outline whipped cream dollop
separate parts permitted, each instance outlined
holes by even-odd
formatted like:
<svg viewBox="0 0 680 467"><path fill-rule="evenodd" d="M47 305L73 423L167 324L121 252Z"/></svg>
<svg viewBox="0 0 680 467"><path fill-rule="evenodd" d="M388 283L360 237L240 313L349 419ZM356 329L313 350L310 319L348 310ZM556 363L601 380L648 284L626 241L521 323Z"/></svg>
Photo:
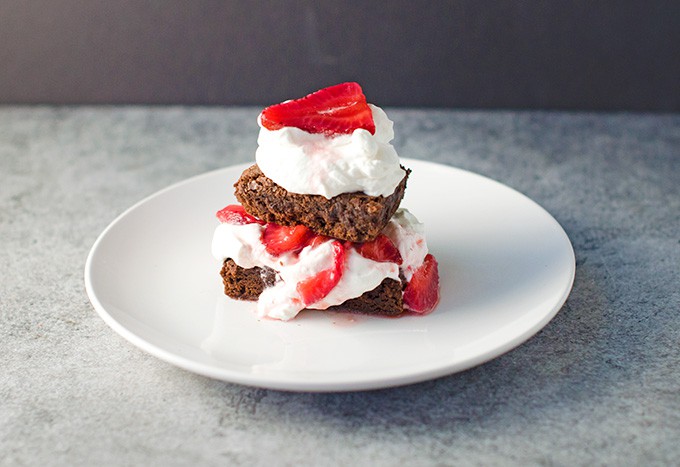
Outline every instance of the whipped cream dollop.
<svg viewBox="0 0 680 467"><path fill-rule="evenodd" d="M294 127L285 127L278 130L269 130L263 127L258 119L260 130L256 155L256 162L262 172L276 183L292 193L321 195L329 199L342 193L363 192L371 196L390 196L406 174L400 166L398 154L390 142L394 139L393 123L379 107L369 104L376 128L375 135L364 129L356 129L353 133L340 135L312 134Z"/></svg>
<svg viewBox="0 0 680 467"><path fill-rule="evenodd" d="M399 250L403 261L401 267L395 263L374 261L362 256L353 248L346 248L345 266L339 282L327 295L318 301L305 307L297 293L297 284L332 266L333 260L332 239L314 246L307 246L298 253L286 253L276 256L269 254L261 240L264 226L257 224L238 225L222 223L215 230L212 243L212 255L220 261L230 258L239 266L246 269L254 267L268 267L276 271L276 282L262 292L257 303L257 316L283 320L291 320L304 308L325 309L345 302L377 287L386 278L400 280L400 272L409 280L414 270L421 265L427 253L423 225L405 209L399 209L383 231L395 244Z"/></svg>
<svg viewBox="0 0 680 467"><path fill-rule="evenodd" d="M428 248L425 239L425 231L424 224L419 222L417 218L406 209L400 208L395 213L390 221L383 230L383 234L390 238L397 247L402 258L402 262L401 269L405 279L408 282L417 268L423 263L425 257L428 253Z"/></svg>

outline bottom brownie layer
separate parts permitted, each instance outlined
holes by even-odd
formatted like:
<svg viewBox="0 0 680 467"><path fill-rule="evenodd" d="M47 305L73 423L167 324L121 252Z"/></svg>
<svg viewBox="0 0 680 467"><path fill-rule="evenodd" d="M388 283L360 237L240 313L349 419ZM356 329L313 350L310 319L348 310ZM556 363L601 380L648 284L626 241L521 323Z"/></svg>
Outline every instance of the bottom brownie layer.
<svg viewBox="0 0 680 467"><path fill-rule="evenodd" d="M262 268L256 267L248 269L242 268L230 259L225 259L220 275L223 277L224 293L231 298L242 300L256 300L265 288L274 284L276 272L269 268ZM402 286L400 281L386 277L378 287L359 296L349 300L340 305L330 307L329 310L336 311L345 311L369 314L389 315L394 316L403 312Z"/></svg>

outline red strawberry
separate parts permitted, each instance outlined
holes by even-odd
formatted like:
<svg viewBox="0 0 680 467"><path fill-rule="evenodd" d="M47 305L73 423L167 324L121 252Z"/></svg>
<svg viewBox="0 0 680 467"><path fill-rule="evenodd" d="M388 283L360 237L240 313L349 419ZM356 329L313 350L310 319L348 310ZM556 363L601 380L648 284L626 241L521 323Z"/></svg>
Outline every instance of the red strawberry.
<svg viewBox="0 0 680 467"><path fill-rule="evenodd" d="M314 248L330 240L332 238L322 235L314 235L308 243L308 245Z"/></svg>
<svg viewBox="0 0 680 467"><path fill-rule="evenodd" d="M275 256L279 255L286 252L295 252L299 251L306 246L310 238L314 234L305 225L287 226L283 226L272 223L268 223L265 228L262 239L267 252Z"/></svg>
<svg viewBox="0 0 680 467"><path fill-rule="evenodd" d="M423 263L414 273L404 290L403 297L404 303L407 308L417 313L423 314L433 310L439 301L439 282L438 265L436 259L429 253L425 258Z"/></svg>
<svg viewBox="0 0 680 467"><path fill-rule="evenodd" d="M315 275L304 280L297 284L297 291L306 307L326 297L337 284L342 276L345 263L345 247L338 241L332 241L333 259L333 265L328 269L323 270Z"/></svg>
<svg viewBox="0 0 680 467"><path fill-rule="evenodd" d="M379 262L392 262L401 265L402 263L402 258L397 248L390 238L383 234L379 234L374 240L367 242L355 244L357 250L361 256Z"/></svg>
<svg viewBox="0 0 680 467"><path fill-rule="evenodd" d="M216 213L218 220L223 223L238 225L257 223L261 225L265 225L265 222L254 217L246 212L242 205L229 205Z"/></svg>
<svg viewBox="0 0 680 467"><path fill-rule="evenodd" d="M296 127L310 133L324 133L329 135L342 134L351 134L355 129L362 128L374 135L375 127L371 110L368 106L366 99L359 84L354 82L348 82L322 89L299 99L288 101L265 108L262 112L260 118L262 126L270 130L277 130L286 126Z"/></svg>

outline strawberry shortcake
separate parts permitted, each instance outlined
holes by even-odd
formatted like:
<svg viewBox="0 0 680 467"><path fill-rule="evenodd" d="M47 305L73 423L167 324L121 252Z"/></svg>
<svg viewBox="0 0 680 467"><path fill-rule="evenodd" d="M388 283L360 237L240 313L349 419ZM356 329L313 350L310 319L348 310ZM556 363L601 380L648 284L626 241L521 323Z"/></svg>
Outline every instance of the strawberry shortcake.
<svg viewBox="0 0 680 467"><path fill-rule="evenodd" d="M410 172L402 166L391 141L394 136L392 123L381 108L368 103L358 83L344 83L323 89L302 98L267 107L257 118L260 129L255 165L245 170L235 185L235 195L240 204L227 206L216 214L220 223L213 236L212 253L222 264L221 273L225 294L232 298L257 301L257 316L283 320L293 319L302 309L341 310L381 315L400 315L406 310L422 314L432 311L439 301L439 278L437 260L428 252L423 226L408 210L399 208Z"/></svg>

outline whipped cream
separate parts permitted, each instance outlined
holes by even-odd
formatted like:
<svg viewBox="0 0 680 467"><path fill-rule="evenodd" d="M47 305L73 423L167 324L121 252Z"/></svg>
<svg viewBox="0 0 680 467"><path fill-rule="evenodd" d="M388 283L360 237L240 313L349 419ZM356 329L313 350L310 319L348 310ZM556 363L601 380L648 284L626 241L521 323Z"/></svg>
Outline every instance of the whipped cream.
<svg viewBox="0 0 680 467"><path fill-rule="evenodd" d="M394 137L393 123L379 107L369 104L376 128L375 135L364 129L357 129L351 134L346 134L329 136L321 133L313 134L294 127L285 127L278 130L269 130L263 127L258 119L260 130L256 155L256 162L262 172L276 183L292 193L321 195L329 199L342 193L363 192L371 196L388 196L392 194L405 175L394 147L390 143Z"/></svg>
<svg viewBox="0 0 680 467"><path fill-rule="evenodd" d="M274 285L265 289L260 296L257 305L257 316L289 321L305 308L325 309L345 302L375 288L386 278L400 280L400 271L409 281L414 269L421 265L427 252L422 224L405 209L399 209L383 231L395 244L399 250L403 260L401 267L394 263L373 261L362 256L353 248L346 249L345 266L340 280L327 296L312 304L305 307L296 291L297 283L333 266L332 239L314 247L307 246L297 254L288 252L278 256L269 254L261 240L264 227L258 224L237 225L222 223L215 230L212 243L212 255L221 262L230 257L241 268L268 267L277 271L277 277Z"/></svg>
<svg viewBox="0 0 680 467"><path fill-rule="evenodd" d="M406 209L401 208L396 211L391 220L384 229L382 233L389 237L397 247L402 258L402 272L407 282L410 280L414 272L423 262L425 257L428 253L428 249L425 237L425 233L424 224L419 222L415 216Z"/></svg>

